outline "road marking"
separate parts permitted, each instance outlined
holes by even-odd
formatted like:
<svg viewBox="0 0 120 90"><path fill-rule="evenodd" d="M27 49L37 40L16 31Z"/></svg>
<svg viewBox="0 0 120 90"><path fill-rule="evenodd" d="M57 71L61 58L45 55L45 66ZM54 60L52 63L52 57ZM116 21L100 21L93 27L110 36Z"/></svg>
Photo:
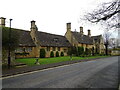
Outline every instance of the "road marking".
<svg viewBox="0 0 120 90"><path fill-rule="evenodd" d="M44 70L39 70L28 72L20 74L8 76L6 77L0 77L0 81L2 79L6 79L16 77L18 76L30 74L42 71L45 71L57 68L59 68L72 65L75 64L79 64L77 63L72 63L74 64L64 65L60 66L51 68L43 69Z"/></svg>

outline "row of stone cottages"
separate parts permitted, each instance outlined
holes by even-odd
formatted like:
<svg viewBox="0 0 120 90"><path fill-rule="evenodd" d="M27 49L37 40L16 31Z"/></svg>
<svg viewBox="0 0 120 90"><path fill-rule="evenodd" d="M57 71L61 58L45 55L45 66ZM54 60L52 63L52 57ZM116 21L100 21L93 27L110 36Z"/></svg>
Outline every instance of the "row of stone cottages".
<svg viewBox="0 0 120 90"><path fill-rule="evenodd" d="M43 48L45 49L46 53L46 57L50 57L50 52L53 51L55 55L56 51L60 52L59 53L59 55L62 51L66 57L67 55L68 49L71 45L74 46L80 46L84 47L84 51L86 47L87 48L97 48L97 52L99 53L103 53L104 51L104 44L103 40L102 35L95 36L91 36L91 33L89 29L88 31L88 35L84 35L83 28L84 27L80 27L80 32L72 31L71 30L71 23L67 23L66 26L67 24L67 29L65 35L66 36L57 35L44 32L38 31L38 29L35 23L35 21L31 21L31 26L30 31L28 30L29 31L19 29L15 29L17 30L17 33L18 31L20 35L19 42L19 49L18 47L15 51L15 54L16 52L15 57L18 58L35 57L39 57L40 55L40 49ZM0 20L1 21L0 26L5 27L5 18L1 17ZM17 54L18 53L24 53L24 52L28 53L28 54L24 56L25 55Z"/></svg>

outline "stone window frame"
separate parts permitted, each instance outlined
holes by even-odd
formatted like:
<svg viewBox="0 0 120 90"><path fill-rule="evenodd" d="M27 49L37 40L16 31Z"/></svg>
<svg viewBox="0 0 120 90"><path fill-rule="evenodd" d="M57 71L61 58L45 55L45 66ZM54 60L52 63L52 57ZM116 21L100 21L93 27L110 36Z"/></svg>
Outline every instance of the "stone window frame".
<svg viewBox="0 0 120 90"><path fill-rule="evenodd" d="M32 47L25 47L25 52L31 52L32 51Z"/></svg>
<svg viewBox="0 0 120 90"><path fill-rule="evenodd" d="M55 51L56 51L56 47L52 47L52 50Z"/></svg>
<svg viewBox="0 0 120 90"><path fill-rule="evenodd" d="M58 51L60 51L60 49L62 48L58 47Z"/></svg>
<svg viewBox="0 0 120 90"><path fill-rule="evenodd" d="M17 52L23 52L23 47L19 47L14 51Z"/></svg>
<svg viewBox="0 0 120 90"><path fill-rule="evenodd" d="M47 51L50 51L50 47L47 47Z"/></svg>
<svg viewBox="0 0 120 90"><path fill-rule="evenodd" d="M67 53L67 49L63 49L65 53Z"/></svg>

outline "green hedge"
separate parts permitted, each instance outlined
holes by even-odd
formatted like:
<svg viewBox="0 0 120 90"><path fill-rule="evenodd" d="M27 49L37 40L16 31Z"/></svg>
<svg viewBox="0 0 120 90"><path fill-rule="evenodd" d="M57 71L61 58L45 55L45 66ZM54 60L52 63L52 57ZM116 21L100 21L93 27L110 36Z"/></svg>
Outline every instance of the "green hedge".
<svg viewBox="0 0 120 90"><path fill-rule="evenodd" d="M52 51L51 50L50 57L54 57L54 52Z"/></svg>
<svg viewBox="0 0 120 90"><path fill-rule="evenodd" d="M79 56L83 54L84 52L84 48L82 47L78 47L78 54Z"/></svg>
<svg viewBox="0 0 120 90"><path fill-rule="evenodd" d="M60 52L56 51L56 57L59 57L59 53Z"/></svg>
<svg viewBox="0 0 120 90"><path fill-rule="evenodd" d="M65 53L61 52L60 56L64 56L64 54Z"/></svg>
<svg viewBox="0 0 120 90"><path fill-rule="evenodd" d="M45 49L41 48L43 49L40 49L40 58L45 58L46 54Z"/></svg>

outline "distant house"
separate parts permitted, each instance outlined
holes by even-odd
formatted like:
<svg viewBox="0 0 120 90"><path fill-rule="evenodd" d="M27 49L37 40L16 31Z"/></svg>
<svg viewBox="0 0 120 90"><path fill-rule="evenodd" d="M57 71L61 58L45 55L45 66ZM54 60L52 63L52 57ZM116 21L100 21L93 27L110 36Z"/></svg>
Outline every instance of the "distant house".
<svg viewBox="0 0 120 90"><path fill-rule="evenodd" d="M65 36L52 34L44 32L38 31L37 25L36 25L34 20L32 21L31 22L31 27L29 32L29 30L13 29L18 33L20 37L19 38L19 46L15 51L15 57L18 58L40 57L40 49L43 48L44 48L46 53L46 57L50 57L50 54L52 50L54 54L55 57L55 53L58 52L59 52L59 56L62 51L66 57L67 56L68 50L71 46L75 46L77 47L79 46L84 47L84 52L86 48L96 50L97 53L101 53L104 52L104 45L103 40L101 35L97 36L91 36L91 33L89 29L88 31L88 35L84 35L83 28L84 27L80 27L80 32L76 32L71 31L71 23L67 23L67 30L65 34ZM1 21L0 26L5 27L5 18L1 17L0 20Z"/></svg>
<svg viewBox="0 0 120 90"><path fill-rule="evenodd" d="M92 36L92 37L94 41L95 52L97 53L104 54L105 50L104 41L102 35L97 35L99 36Z"/></svg>

